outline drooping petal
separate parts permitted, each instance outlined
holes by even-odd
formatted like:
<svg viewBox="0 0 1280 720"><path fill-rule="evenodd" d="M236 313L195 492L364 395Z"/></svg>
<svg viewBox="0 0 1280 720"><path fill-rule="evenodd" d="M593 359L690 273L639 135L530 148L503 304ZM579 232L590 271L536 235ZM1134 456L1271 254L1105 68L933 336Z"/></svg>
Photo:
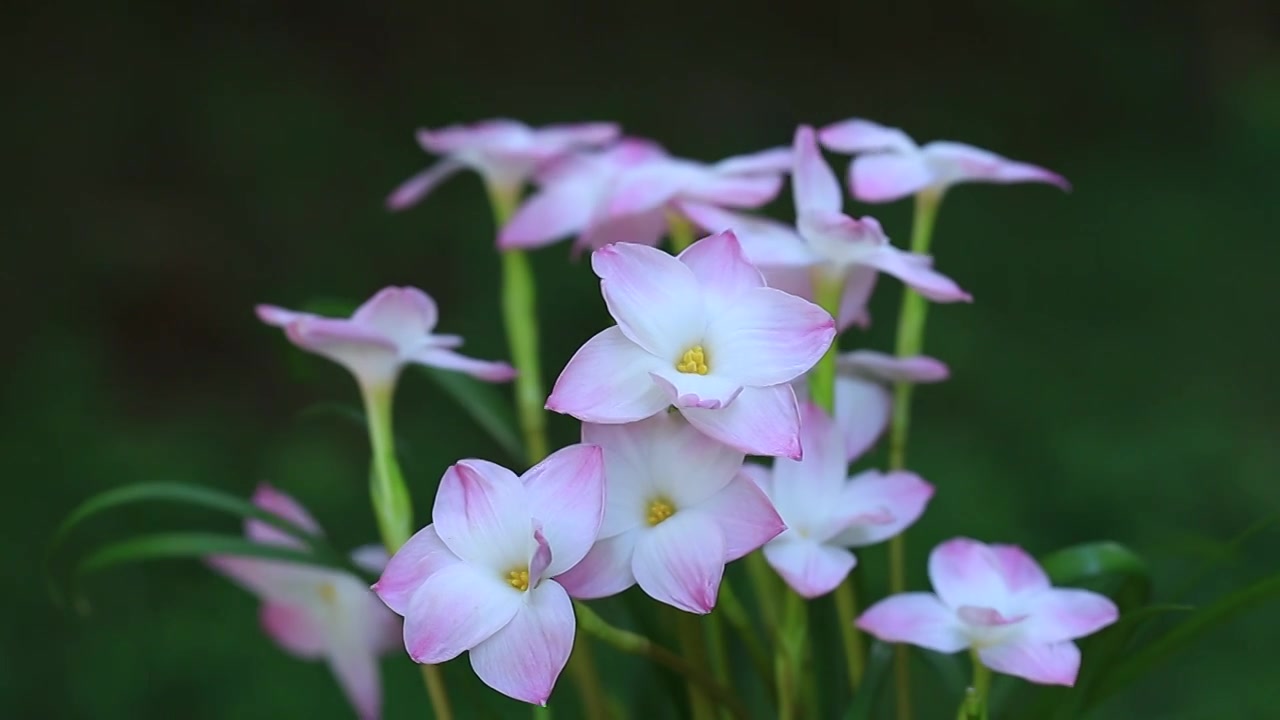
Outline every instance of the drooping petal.
<svg viewBox="0 0 1280 720"><path fill-rule="evenodd" d="M634 529L598 541L580 562L555 578L574 598L592 599L610 596L626 590L637 583L632 568L635 543L642 531Z"/></svg>
<svg viewBox="0 0 1280 720"><path fill-rule="evenodd" d="M310 316L294 321L285 327L287 337L297 346L325 357L344 366L363 383L383 383L394 379L402 362L397 345L389 338L371 328L365 328L349 320L337 320Z"/></svg>
<svg viewBox="0 0 1280 720"><path fill-rule="evenodd" d="M284 561L261 560L236 556L212 556L205 559L207 564L246 590L267 601L290 605L311 606L317 598L317 589L336 574L332 571Z"/></svg>
<svg viewBox="0 0 1280 720"><path fill-rule="evenodd" d="M822 544L811 539L776 540L766 545L763 552L767 561L792 589L805 598L814 598L829 593L845 579L856 563L854 555L847 550Z"/></svg>
<svg viewBox="0 0 1280 720"><path fill-rule="evenodd" d="M513 567L523 567L532 549L529 492L512 472L495 464L480 460L463 460L450 467L441 479L433 510L434 529L448 549L464 561L493 570L495 574Z"/></svg>
<svg viewBox="0 0 1280 720"><path fill-rule="evenodd" d="M391 339L398 347L406 350L418 343L436 326L438 319L438 309L433 299L421 290L413 287L393 287L385 287L356 309L351 318L352 323L372 329Z"/></svg>
<svg viewBox="0 0 1280 720"><path fill-rule="evenodd" d="M596 250L612 244L621 243L628 243L651 247L656 247L667 232L668 222L665 212L661 209L651 211L593 220L574 243L574 258L584 250Z"/></svg>
<svg viewBox="0 0 1280 720"><path fill-rule="evenodd" d="M1079 648L1074 643L1066 642L1033 644L1029 643L1012 643L980 648L978 653L983 664L995 671L1023 678L1035 683L1073 686L1077 677L1081 659Z"/></svg>
<svg viewBox="0 0 1280 720"><path fill-rule="evenodd" d="M283 519L288 521L299 528L317 536L324 535L319 525L306 509L290 496L266 483L259 483L251 499L254 505ZM263 522L255 520L246 520L245 525L246 537L256 543L299 547L303 544L292 536Z"/></svg>
<svg viewBox="0 0 1280 720"><path fill-rule="evenodd" d="M385 202L387 209L394 211L403 210L417 203L425 197L443 181L463 168L462 164L452 159L444 159L434 164L406 180L393 191L387 198Z"/></svg>
<svg viewBox="0 0 1280 720"><path fill-rule="evenodd" d="M504 582L497 571L462 563L455 563L441 569L430 576L413 596L404 624L405 647L411 658L420 663L436 664L450 659L488 639L512 619L523 605L524 593Z"/></svg>
<svg viewBox="0 0 1280 720"><path fill-rule="evenodd" d="M887 427L891 417L892 397L890 391L879 383L859 378L838 375L835 383L837 423L843 433L846 451L846 458L850 461L862 455L872 447Z"/></svg>
<svg viewBox="0 0 1280 720"><path fill-rule="evenodd" d="M606 215L618 216L645 212L660 208L706 172L688 161L665 158L649 162L625 172L615 183L606 205Z"/></svg>
<svg viewBox="0 0 1280 720"><path fill-rule="evenodd" d="M949 369L945 363L927 356L919 355L901 358L884 353L866 350L859 350L839 355L837 359L837 370L843 374L875 380L881 383L908 382L915 383L933 383L945 380L949 377Z"/></svg>
<svg viewBox="0 0 1280 720"><path fill-rule="evenodd" d="M972 301L972 296L959 287L952 279L934 270L929 258L912 254L887 245L882 247L873 255L865 259L865 263L896 277L926 298L936 302Z"/></svg>
<svg viewBox="0 0 1280 720"><path fill-rule="evenodd" d="M726 563L740 558L764 545L785 530L785 525L765 493L747 475L739 474L725 487L699 504L685 511L705 515L714 519L719 525L724 538L725 555L723 559Z"/></svg>
<svg viewBox="0 0 1280 720"><path fill-rule="evenodd" d="M562 150L580 147L601 146L612 142L618 138L622 128L615 122L592 121L579 123L557 123L544 126L534 131L535 141L539 144L555 150Z"/></svg>
<svg viewBox="0 0 1280 720"><path fill-rule="evenodd" d="M794 162L794 155L792 147L776 147L756 152L727 158L712 165L712 169L719 174L728 175L734 175L786 173L792 169Z"/></svg>
<svg viewBox="0 0 1280 720"><path fill-rule="evenodd" d="M512 698L537 705L545 705L560 673L566 665L573 645L576 624L572 603L564 589L552 579L530 589L527 599L507 625L471 650L470 659L473 670L486 685Z"/></svg>
<svg viewBox="0 0 1280 720"><path fill-rule="evenodd" d="M776 385L769 387L746 387L729 406L715 410L696 408L684 408L680 410L689 423L705 434L746 454L788 457L796 460L803 456L799 434L799 413L794 391L790 385Z"/></svg>
<svg viewBox="0 0 1280 720"><path fill-rule="evenodd" d="M572 357L557 380L546 403L547 409L570 415L590 423L621 423L637 421L655 414L667 406L666 396L654 382L650 374L664 365L663 361L642 348L624 335L620 327L614 326L599 333L586 342Z"/></svg>
<svg viewBox="0 0 1280 720"><path fill-rule="evenodd" d="M920 517L934 493L934 487L910 471L892 471L885 474L872 469L857 476L847 485L840 502L842 507L849 508L864 516L876 518L874 522L866 523L856 522L834 538L831 543L849 547L858 547L878 543L900 534Z"/></svg>
<svg viewBox="0 0 1280 720"><path fill-rule="evenodd" d="M1013 545L993 544L988 546L995 558L1005 583L1011 593L1033 592L1050 589L1050 581L1047 575L1036 560L1022 548Z"/></svg>
<svg viewBox="0 0 1280 720"><path fill-rule="evenodd" d="M934 590L949 607L956 608L966 605L980 607L1004 607L1009 595L999 560L987 545L972 539L962 537L946 541L934 548L929 557L928 572Z"/></svg>
<svg viewBox="0 0 1280 720"><path fill-rule="evenodd" d="M581 177L574 175L562 181L548 184L530 196L517 210L499 232L498 247L502 249L542 247L565 237L579 233L589 225L600 196L600 190L593 178Z"/></svg>
<svg viewBox="0 0 1280 720"><path fill-rule="evenodd" d="M712 313L717 314L748 290L765 286L764 279L759 271L746 257L740 244L731 230L706 237L692 244L678 256L679 260L688 266L703 289Z"/></svg>
<svg viewBox="0 0 1280 720"><path fill-rule="evenodd" d="M870 151L887 150L910 150L916 147L914 141L900 129L888 127L859 117L833 123L819 130L818 136L821 143L833 151L852 154Z"/></svg>
<svg viewBox="0 0 1280 720"><path fill-rule="evenodd" d="M413 535L392 557L372 589L391 610L403 616L408 613L411 600L415 592L427 578L444 567L461 561L443 542L437 534L434 525L428 525Z"/></svg>
<svg viewBox="0 0 1280 720"><path fill-rule="evenodd" d="M1014 183L1025 182L1040 182L1054 185L1064 190L1070 190L1070 184L1060 175L1041 167L1008 159L995 153L962 143L947 141L935 141L924 145L923 154L941 182L947 185L962 182Z"/></svg>
<svg viewBox="0 0 1280 720"><path fill-rule="evenodd" d="M662 390L669 404L679 408L693 408L718 409L730 405L743 389L743 385L735 379L718 374L700 375L696 373L684 373L669 367L651 373L653 380Z"/></svg>
<svg viewBox="0 0 1280 720"><path fill-rule="evenodd" d="M314 315L294 311L272 305L264 304L260 304L255 307L255 313L260 320L265 324L277 327L283 327L296 320L306 317L315 317Z"/></svg>
<svg viewBox="0 0 1280 720"><path fill-rule="evenodd" d="M308 660L322 657L327 647L328 639L325 627L313 613L309 606L268 601L261 605L259 616L263 631L288 652L301 659Z"/></svg>
<svg viewBox="0 0 1280 720"><path fill-rule="evenodd" d="M1036 642L1055 643L1087 636L1115 622L1119 614L1117 606L1108 598L1100 594L1084 590L1055 588L1041 591L1021 604L1021 610L1028 614L1026 625L1027 639Z"/></svg>
<svg viewBox="0 0 1280 720"><path fill-rule="evenodd" d="M713 374L722 375L747 386L766 386L789 382L811 368L821 357L835 337L835 323L831 315L816 304L773 288L756 288L739 295L707 324L704 347L709 354L708 363Z"/></svg>
<svg viewBox="0 0 1280 720"><path fill-rule="evenodd" d="M676 513L641 535L636 542L633 560L633 569L637 582L648 595L659 601L689 612L703 614L710 612L715 605L724 568L725 542L720 526L708 516L677 511Z"/></svg>
<svg viewBox="0 0 1280 720"><path fill-rule="evenodd" d="M534 548L527 568L529 586L535 586L543 579L550 575L548 569L553 561L553 554L549 543L542 530L541 523L535 519L533 532Z"/></svg>
<svg viewBox="0 0 1280 720"><path fill-rule="evenodd" d="M839 213L843 204L839 182L819 150L816 135L812 127L802 126L797 129L794 138L795 167L792 178L795 205L798 216L814 212Z"/></svg>
<svg viewBox="0 0 1280 720"><path fill-rule="evenodd" d="M413 353L412 360L420 364L463 373L490 382L508 382L517 375L517 371L506 362L480 360L468 357L451 350L431 347Z"/></svg>
<svg viewBox="0 0 1280 720"><path fill-rule="evenodd" d="M605 480L603 452L599 446L578 444L558 450L526 472L521 478L527 490L528 512L541 523L541 529L552 549L553 557L545 577L556 576L578 563L591 548L599 533L605 510Z"/></svg>
<svg viewBox="0 0 1280 720"><path fill-rule="evenodd" d="M889 152L859 155L852 162L850 168L850 183L853 196L859 200L872 203L889 202L912 195L932 185L936 179L925 157L918 151Z"/></svg>
<svg viewBox="0 0 1280 720"><path fill-rule="evenodd" d="M792 226L761 217L729 211L709 204L681 201L679 207L689 220L705 230L714 233L732 231L737 239L748 262L762 268L778 266L807 268L818 260L808 248Z"/></svg>
<svg viewBox="0 0 1280 720"><path fill-rule="evenodd" d="M912 644L942 653L952 653L969 646L969 639L954 612L932 593L913 592L890 596L868 608L856 622L857 627L886 642L899 642Z"/></svg>
<svg viewBox="0 0 1280 720"><path fill-rule="evenodd" d="M674 361L685 351L701 340L706 321L701 302L702 292L694 275L689 267L676 258L658 249L630 243L618 243L597 250L592 256L592 267L601 280L601 288L610 313L628 338L654 355Z"/></svg>
<svg viewBox="0 0 1280 720"><path fill-rule="evenodd" d="M777 196L781 189L783 180L780 174L766 175L762 174L754 175L721 174L710 172L704 172L684 189L679 197L699 202L738 208L754 208L766 204Z"/></svg>
<svg viewBox="0 0 1280 720"><path fill-rule="evenodd" d="M382 694L377 653L362 632L365 628L361 618L343 618L338 622L330 625L328 629L330 636L330 645L328 649L328 662L336 679L360 720L376 720L381 716Z"/></svg>

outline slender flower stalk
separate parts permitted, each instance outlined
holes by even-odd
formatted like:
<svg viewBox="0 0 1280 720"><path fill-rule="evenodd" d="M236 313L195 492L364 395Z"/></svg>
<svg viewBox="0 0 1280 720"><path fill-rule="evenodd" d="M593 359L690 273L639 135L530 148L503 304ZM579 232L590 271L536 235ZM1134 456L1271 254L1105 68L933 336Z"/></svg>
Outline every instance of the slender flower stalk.
<svg viewBox="0 0 1280 720"><path fill-rule="evenodd" d="M677 255L681 253L694 242L694 229L690 221L681 215L673 212L667 212L668 231L672 252Z"/></svg>
<svg viewBox="0 0 1280 720"><path fill-rule="evenodd" d="M380 535L389 553L394 553L412 534L412 508L407 488L396 457L392 424L392 412L394 386L361 383L361 389L367 420L367 425L373 456L373 469L370 492Z"/></svg>
<svg viewBox="0 0 1280 720"><path fill-rule="evenodd" d="M924 297L909 287L904 287L897 331L895 351L899 359L919 355L923 348L924 334L928 305ZM905 469L913 382L897 382L894 387L889 446L889 471ZM929 189L916 195L910 252L923 255L929 252L935 219L944 191ZM909 649L904 645L896 645L895 650L894 669L897 716L900 720L910 720L911 716ZM891 539L889 546L889 586L891 595L905 592L905 531Z"/></svg>
<svg viewBox="0 0 1280 720"><path fill-rule="evenodd" d="M961 708L961 720L988 720L989 714L987 702L991 679L990 669L983 663L978 655L978 651L975 649L970 651L973 669L973 680Z"/></svg>
<svg viewBox="0 0 1280 720"><path fill-rule="evenodd" d="M711 668L711 664L707 653L706 638L701 621L696 615L673 609L667 613L674 617L684 656L691 666ZM715 720L716 716L715 709L711 699L696 681L690 677L686 677L692 720Z"/></svg>

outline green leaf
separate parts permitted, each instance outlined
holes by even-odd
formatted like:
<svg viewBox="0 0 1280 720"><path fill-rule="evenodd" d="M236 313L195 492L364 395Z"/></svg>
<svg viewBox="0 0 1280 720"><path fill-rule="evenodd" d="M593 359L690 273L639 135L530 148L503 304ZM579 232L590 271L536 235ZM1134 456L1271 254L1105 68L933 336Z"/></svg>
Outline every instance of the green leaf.
<svg viewBox="0 0 1280 720"><path fill-rule="evenodd" d="M1064 548L1041 558L1040 563L1055 586L1072 586L1110 578L1117 578L1122 585L1111 594L1122 608L1144 606L1151 594L1151 575L1146 563L1136 552L1120 544L1110 541L1099 541Z"/></svg>
<svg viewBox="0 0 1280 720"><path fill-rule="evenodd" d="M119 565L155 559L201 557L215 555L230 555L311 565L346 570L345 566L331 562L312 552L286 546L256 543L241 536L198 532L175 532L138 536L104 546L90 553L76 565L76 575L91 573Z"/></svg>
<svg viewBox="0 0 1280 720"><path fill-rule="evenodd" d="M460 373L446 371L435 368L419 366L447 393L488 433L511 458L524 462L525 452L512 407L497 387Z"/></svg>
<svg viewBox="0 0 1280 720"><path fill-rule="evenodd" d="M1091 704L1095 704L1135 681L1199 640L1211 630L1260 604L1280 598L1280 574L1276 574L1230 594L1199 610L1158 639L1131 655L1103 680L1091 698Z"/></svg>
<svg viewBox="0 0 1280 720"><path fill-rule="evenodd" d="M889 675L893 657L893 645L876 640L870 646L861 685L858 689L851 704L845 714L845 720L870 720L873 716L874 708Z"/></svg>

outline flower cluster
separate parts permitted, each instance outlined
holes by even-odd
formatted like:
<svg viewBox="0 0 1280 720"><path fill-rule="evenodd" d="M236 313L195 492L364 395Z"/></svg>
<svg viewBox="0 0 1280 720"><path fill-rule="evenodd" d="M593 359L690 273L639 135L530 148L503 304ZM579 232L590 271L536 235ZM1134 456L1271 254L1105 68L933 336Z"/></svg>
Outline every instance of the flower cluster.
<svg viewBox="0 0 1280 720"><path fill-rule="evenodd" d="M790 145L707 163L672 156L654 142L625 136L610 122L531 128L508 119L418 132L418 142L441 161L403 184L387 201L396 210L416 203L444 178L465 167L480 173L496 203L535 189L495 230L497 248L508 254L571 236L589 258L613 325L591 336L570 358L541 406L581 421L581 442L531 460L523 474L481 459L460 460L443 473L429 523L409 537L407 493L390 443L390 393L404 364L417 362L495 382L515 378L512 366L459 355L460 337L434 334L438 310L426 292L387 287L343 320L260 306L261 320L284 329L291 342L350 369L365 394L375 458L374 501L390 557L371 591L351 575L288 568L266 561L216 557L213 565L264 598L264 626L284 646L302 657L327 657L362 717L378 715L375 655L383 649L389 617L402 616L404 645L411 659L431 666L467 653L477 677L499 692L529 703L546 704L575 644L575 603L616 594L635 586L657 601L691 614L711 614L718 602L727 564L757 552L794 593L807 600L838 590L858 564L853 549L893 539L922 517L936 487L901 465L850 473L890 426L896 388L945 380L947 365L917 353L837 352L839 331L869 324L868 301L881 272L935 303L972 300L925 255L894 247L876 218L844 215L844 192L820 149L851 153L850 193L862 201L881 202L920 193L935 204L948 186L964 181L1067 183L1057 174L958 143L916 144L900 131L857 119L822 128L798 127ZM941 544L930 557L929 573L937 594L902 592L875 603L857 621L857 628L883 639L949 653L970 647L989 668L1042 683L1072 684L1081 661L1073 640L1115 621L1115 605L1087 591L1054 589L1037 563L1019 548L959 539ZM790 175L796 218L788 224L743 212L773 201ZM256 500L310 529L315 522L288 499L264 488ZM264 544L287 540L251 523L249 537ZM694 227L712 233L693 243ZM669 235L675 253L659 249Z"/></svg>

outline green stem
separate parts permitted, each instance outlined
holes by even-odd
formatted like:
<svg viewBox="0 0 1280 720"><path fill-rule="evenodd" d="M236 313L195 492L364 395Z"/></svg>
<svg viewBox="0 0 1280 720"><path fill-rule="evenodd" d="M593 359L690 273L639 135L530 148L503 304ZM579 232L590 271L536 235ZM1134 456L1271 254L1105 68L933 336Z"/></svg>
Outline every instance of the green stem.
<svg viewBox="0 0 1280 720"><path fill-rule="evenodd" d="M602 683L596 671L594 652L590 639L581 635L575 635L572 652L567 667L578 688L580 700L587 718L610 717L607 701L602 690Z"/></svg>
<svg viewBox="0 0 1280 720"><path fill-rule="evenodd" d="M700 618L696 615L682 611L673 609L669 611L676 614L677 631L685 658L692 667L711 667L707 654L706 639ZM692 720L715 720L715 709L710 699L698 683L691 678L686 677Z"/></svg>
<svg viewBox="0 0 1280 720"><path fill-rule="evenodd" d="M820 406L829 415L834 415L835 394L836 363L838 352L838 337L836 337L814 367L810 370L809 379L810 396L813 402ZM844 277L839 275L833 276L821 267L813 270L813 282L817 304L834 317L838 317L844 285Z"/></svg>
<svg viewBox="0 0 1280 720"><path fill-rule="evenodd" d="M605 621L588 606L583 603L575 601L576 618L580 629L623 652L642 656L698 683L705 692L728 710L736 720L749 720L750 716L743 702L734 691L719 683L701 667L692 665L680 656L640 634L614 627Z"/></svg>
<svg viewBox="0 0 1280 720"><path fill-rule="evenodd" d="M898 357L916 356L922 351L926 316L928 306L923 297L909 288L904 287L897 331L895 352ZM890 431L889 452L889 470L904 469L906 462L906 451L910 420L912 384L903 382L895 385ZM915 253L928 254L935 218L943 194L939 191L927 190L916 195L915 210L910 250ZM895 647L895 677L897 720L910 720L912 714L909 669L909 650L906 645L900 644ZM891 595L905 592L905 531L891 539L889 545L889 587Z"/></svg>
<svg viewBox="0 0 1280 720"><path fill-rule="evenodd" d="M435 665L420 665L421 673L430 699L434 720L452 720L453 716L445 685L439 667Z"/></svg>
<svg viewBox="0 0 1280 720"><path fill-rule="evenodd" d="M857 602L854 588L850 578L836 587L834 597L842 639L844 645L850 686L856 692L860 685L864 669L865 648L861 634L855 624L857 614Z"/></svg>
<svg viewBox="0 0 1280 720"><path fill-rule="evenodd" d="M758 630L752 626L747 610L734 591L727 578L723 578L720 589L718 608L723 610L726 619L741 640L759 677L767 683L770 674L768 656L758 636Z"/></svg>
<svg viewBox="0 0 1280 720"><path fill-rule="evenodd" d="M776 641L778 631L777 624L779 616L776 587L771 569L767 564L762 552L753 552L746 557L746 565L754 592L760 607L760 612L764 627L771 641Z"/></svg>
<svg viewBox="0 0 1280 720"><path fill-rule="evenodd" d="M535 720L551 720L553 716L549 706L542 706L534 705L532 708L532 715Z"/></svg>
<svg viewBox="0 0 1280 720"><path fill-rule="evenodd" d="M989 720L987 701L991 680L991 672L981 661L976 649L971 651L971 658L973 669L973 680L963 699L957 716L959 720Z"/></svg>
<svg viewBox="0 0 1280 720"><path fill-rule="evenodd" d="M804 678L804 659L806 650L807 608L804 598L793 592L788 592L786 596L783 622L779 633L775 661L775 682L777 686L779 710L779 720L795 720L804 716L801 697Z"/></svg>
<svg viewBox="0 0 1280 720"><path fill-rule="evenodd" d="M667 217L669 237L673 254L679 254L689 247L694 242L694 227L682 216L673 212L667 212Z"/></svg>
<svg viewBox="0 0 1280 720"><path fill-rule="evenodd" d="M726 686L731 685L729 654L725 632L720 613L713 612L705 617L705 630L711 670L713 675L719 683Z"/></svg>

